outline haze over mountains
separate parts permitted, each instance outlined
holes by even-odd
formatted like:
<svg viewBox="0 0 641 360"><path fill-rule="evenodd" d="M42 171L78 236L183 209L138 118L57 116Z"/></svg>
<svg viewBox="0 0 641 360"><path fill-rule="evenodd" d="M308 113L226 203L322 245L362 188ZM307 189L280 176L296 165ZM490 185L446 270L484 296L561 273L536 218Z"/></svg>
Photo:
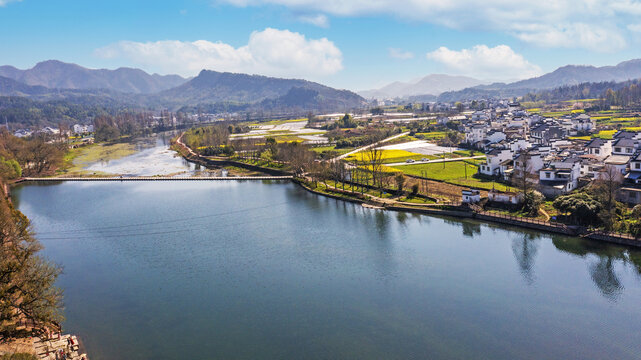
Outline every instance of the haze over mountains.
<svg viewBox="0 0 641 360"><path fill-rule="evenodd" d="M541 76L509 83L501 83L485 84L481 81L470 77L434 74L426 76L415 82L395 82L379 89L360 91L360 95L366 98L384 99L389 98L403 98L411 100L426 99L442 101L454 101L493 97L508 97L521 96L527 93L542 90L547 90L563 86L574 85L590 82L620 82L641 78L641 59L635 59L620 63L614 66L606 66L598 67L586 65L567 65Z"/></svg>
<svg viewBox="0 0 641 360"><path fill-rule="evenodd" d="M27 85L42 86L49 88L82 90L87 89L107 89L125 93L148 94L157 92L181 85L188 80L176 75L161 75L155 74L151 75L139 69L127 68L120 68L115 70L99 69L88 69L75 64L66 63L54 60L37 63L32 69L21 70L11 66L0 66L0 76L12 79Z"/></svg>
<svg viewBox="0 0 641 360"><path fill-rule="evenodd" d="M569 65L561 67L552 72L533 78L519 81L507 84L503 83L496 83L488 85L481 85L441 94L438 99L440 101L454 101L478 98L497 97L508 97L521 96L531 92L535 92L541 90L547 90L563 86L574 85L590 82L607 82L611 81L618 82L641 78L641 59L636 59L622 62L615 66L606 66L600 67L581 65Z"/></svg>
<svg viewBox="0 0 641 360"><path fill-rule="evenodd" d="M28 98L34 101L65 101L73 104L115 108L174 109L188 108L215 112L234 111L290 110L303 111L345 111L366 106L366 100L352 91L339 90L310 81L204 70L191 80L175 75L151 75L139 69L121 68L114 70L95 70L53 60L38 63L33 69L21 70L11 66L0 66L0 96L15 96ZM415 82L395 82L380 89L361 92L365 97L401 97L417 101L455 101L494 97L514 97L533 92L589 82L622 81L641 78L641 59L623 62L615 66L605 66L601 67L568 65L542 76L510 83L483 84L478 80L469 77L444 75L429 75Z"/></svg>
<svg viewBox="0 0 641 360"><path fill-rule="evenodd" d="M151 75L139 69L121 68L114 70L95 70L53 60L39 63L31 69L21 70L11 66L0 66L0 96L15 96L26 97L38 101L65 101L77 104L89 104L99 106L160 109L170 108L175 110L185 107L203 106L210 111L232 111L273 109L279 107L286 110L344 111L363 106L366 100L349 90L339 90L306 80L285 79L254 75L226 73L204 70L196 77L188 80L176 75Z"/></svg>
<svg viewBox="0 0 641 360"><path fill-rule="evenodd" d="M479 85L484 82L470 77L439 74L432 74L424 77L417 81L411 82L394 82L379 89L360 91L359 95L368 98L382 99L385 98L402 98L421 95L432 95L436 96L444 92L458 90Z"/></svg>

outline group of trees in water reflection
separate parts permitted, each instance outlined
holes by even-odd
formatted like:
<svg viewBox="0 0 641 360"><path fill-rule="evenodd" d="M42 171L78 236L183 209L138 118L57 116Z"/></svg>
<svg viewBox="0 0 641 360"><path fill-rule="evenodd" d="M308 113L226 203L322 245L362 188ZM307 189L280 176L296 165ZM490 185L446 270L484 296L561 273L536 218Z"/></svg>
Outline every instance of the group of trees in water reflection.
<svg viewBox="0 0 641 360"><path fill-rule="evenodd" d="M588 271L593 282L601 294L610 301L617 301L623 292L624 287L616 268L619 263L626 267L630 266L641 280L641 251L621 246L600 243L586 239L547 234L533 231L518 229L510 229L512 251L520 273L526 283L533 286L536 281L535 264L543 238L551 238L552 243L557 250L588 260ZM499 225L493 224L486 224L475 221L450 219L444 218L445 223L460 226L462 234L467 237L481 236L483 230L505 229ZM398 213L396 219L401 223L405 223L412 216L420 217L422 215ZM389 225L389 221L378 220L377 227ZM390 216L385 212L380 210L380 216Z"/></svg>
<svg viewBox="0 0 641 360"><path fill-rule="evenodd" d="M641 281L641 251L627 247L598 242L581 238L550 234L524 229L512 228L508 230L511 238L512 252L522 278L527 285L534 285L536 282L535 265L540 248L544 240L551 239L552 243L556 249L562 252L585 259L588 265L587 269L592 281L602 296L609 301L617 302L624 290L623 282L617 272L622 270L619 264L626 268L631 268ZM374 228L380 240L387 238L393 233L389 227L393 225L392 215L400 225L407 225L411 219L423 222L428 217L418 214L401 212L393 213L381 210L377 210L373 216ZM461 228L462 235L471 238L481 236L483 231L507 230L501 225L461 219L443 218L444 222ZM337 201L343 211L348 212L347 208L353 208L356 213L358 207Z"/></svg>
<svg viewBox="0 0 641 360"><path fill-rule="evenodd" d="M622 293L624 288L615 268L616 263L621 263L627 266L631 265L641 278L641 252L621 246L599 243L594 241L557 235L551 235L532 231L512 230L512 251L520 272L525 282L529 285L535 284L535 264L542 238L550 237L555 248L563 252L583 258L592 257L596 259L589 263L588 270L592 280L603 296L612 301L616 301ZM445 220L449 223L461 226L463 235L470 237L481 235L482 228L486 226L490 228L502 228L498 225L490 224L483 224L472 221Z"/></svg>

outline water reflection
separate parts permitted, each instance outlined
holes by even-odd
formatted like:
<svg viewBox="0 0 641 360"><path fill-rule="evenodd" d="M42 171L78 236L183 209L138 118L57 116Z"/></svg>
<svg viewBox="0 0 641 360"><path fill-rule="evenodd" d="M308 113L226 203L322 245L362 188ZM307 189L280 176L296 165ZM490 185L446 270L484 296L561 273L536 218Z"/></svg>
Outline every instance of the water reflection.
<svg viewBox="0 0 641 360"><path fill-rule="evenodd" d="M466 221L462 221L461 224L462 230L462 234L467 237L473 237L476 235L481 235L481 224L474 222Z"/></svg>
<svg viewBox="0 0 641 360"><path fill-rule="evenodd" d="M604 297L611 301L617 301L623 291L623 286L619 278L614 269L614 258L607 256L601 256L596 263L589 265L590 274L593 281Z"/></svg>
<svg viewBox="0 0 641 360"><path fill-rule="evenodd" d="M66 272L61 278L68 304L68 330L86 335L90 352L101 358L119 359L118 353L136 354L127 359L182 359L233 358L416 358L443 359L480 357L494 359L549 358L600 358L635 359L640 351L636 329L641 318L636 301L641 297L640 280L627 269L640 270L641 251L488 223L377 210L312 194L292 184L248 182L179 182L167 184L103 183L87 186L77 183L46 187L29 187L21 192L23 208L42 232L135 224L156 224L138 228L136 234L149 230L145 236L109 237L132 230L86 231L88 237L45 242L47 254L65 265Z"/></svg>
<svg viewBox="0 0 641 360"><path fill-rule="evenodd" d="M602 296L610 301L615 302L622 296L624 287L616 270L616 265L620 264L625 268L628 264L633 263L632 267L638 275L641 275L641 253L636 249L630 249L625 247L589 241L579 238L560 238L558 237L553 239L553 243L557 249L584 258L591 256L596 257L596 261L588 264L588 270L593 281Z"/></svg>
<svg viewBox="0 0 641 360"><path fill-rule="evenodd" d="M532 285L535 279L534 268L535 259L539 248L538 236L534 234L529 234L522 234L517 238L512 238L512 250L521 274L528 285Z"/></svg>

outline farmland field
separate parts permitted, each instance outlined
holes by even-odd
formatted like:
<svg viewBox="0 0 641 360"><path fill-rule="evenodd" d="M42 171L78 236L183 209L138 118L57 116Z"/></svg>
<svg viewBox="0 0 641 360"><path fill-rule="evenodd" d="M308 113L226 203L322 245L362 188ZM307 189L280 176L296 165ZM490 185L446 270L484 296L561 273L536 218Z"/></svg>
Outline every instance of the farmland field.
<svg viewBox="0 0 641 360"><path fill-rule="evenodd" d="M404 162L409 159L418 161L424 158L431 159L436 159L437 157L433 156L410 152L405 150L381 150L383 163L395 163ZM366 162L371 161L370 153L366 151L364 152L360 152L349 156L345 160L351 161Z"/></svg>
<svg viewBox="0 0 641 360"><path fill-rule="evenodd" d="M442 181L453 184L484 189L492 189L493 187L501 191L506 191L507 187L503 184L492 181L474 177L478 170L478 166L469 163L464 161L456 161L452 162L408 165L391 168L409 175L417 176ZM466 177L467 170L467 179Z"/></svg>

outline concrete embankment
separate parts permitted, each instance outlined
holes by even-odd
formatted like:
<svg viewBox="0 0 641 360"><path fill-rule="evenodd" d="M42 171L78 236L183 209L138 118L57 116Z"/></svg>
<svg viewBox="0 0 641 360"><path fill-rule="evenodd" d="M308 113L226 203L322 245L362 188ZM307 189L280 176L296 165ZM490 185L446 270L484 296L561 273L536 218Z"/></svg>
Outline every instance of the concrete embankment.
<svg viewBox="0 0 641 360"><path fill-rule="evenodd" d="M182 155L185 160L206 167L220 167L233 166L247 170L259 172L273 176L289 176L292 174L287 171L263 167L242 162L226 159L213 159L204 157L196 153L188 147L182 142L182 135L177 138L173 145L175 145L179 149L173 148L176 150Z"/></svg>
<svg viewBox="0 0 641 360"><path fill-rule="evenodd" d="M625 234L621 234L597 232L586 232L584 228L566 225L564 224L533 219L515 217L507 215L477 212L463 207L456 207L454 206L450 209L444 209L433 206L407 206L376 201L373 199L365 197L353 197L341 196L341 194L332 194L312 189L306 183L294 178L294 182L300 185L305 189L315 194L349 202L370 205L386 210L408 212L432 215L447 216L472 219L524 228L570 236L579 236L589 239L627 246L641 247L641 240Z"/></svg>
<svg viewBox="0 0 641 360"><path fill-rule="evenodd" d="M548 232L572 236L581 236L589 239L629 246L641 247L641 239L636 239L626 234L607 234L598 232L588 233L583 228L570 226L564 224L483 212L478 212L463 208L441 209L434 207L427 207L407 206L380 201L367 197L360 197L356 194L343 194L339 191L336 195L314 190L298 179L292 180L312 193L336 199L354 203L367 204L393 211L400 211L465 218L470 218ZM236 166L255 171L259 171L274 175L292 175L286 172L228 160L214 160L205 158L196 154L183 144L179 138L176 144L182 148L184 157L189 161L205 166Z"/></svg>

